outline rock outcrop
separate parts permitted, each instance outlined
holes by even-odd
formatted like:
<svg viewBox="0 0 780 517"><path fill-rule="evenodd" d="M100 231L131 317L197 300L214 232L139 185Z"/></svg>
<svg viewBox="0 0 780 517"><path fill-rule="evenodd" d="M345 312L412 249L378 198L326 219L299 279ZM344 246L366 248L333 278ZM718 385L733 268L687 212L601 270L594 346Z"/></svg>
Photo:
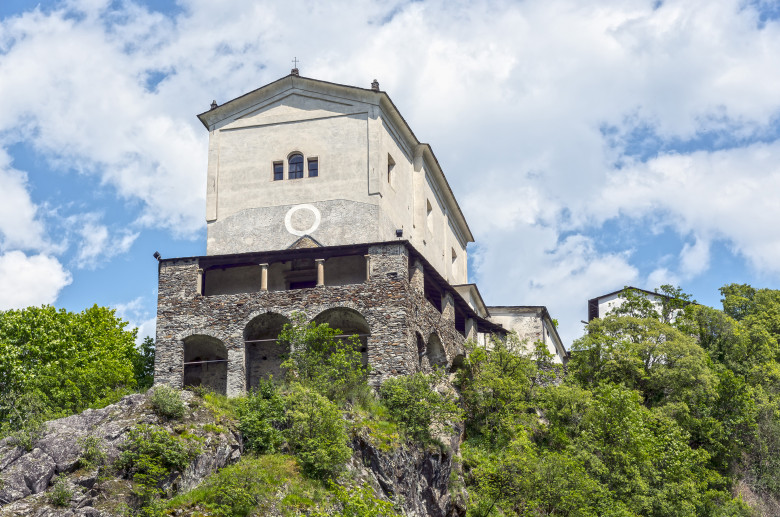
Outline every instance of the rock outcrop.
<svg viewBox="0 0 780 517"><path fill-rule="evenodd" d="M121 453L120 446L125 440L130 429L139 424L159 425L175 435L184 432L197 437L201 451L182 472L174 472L166 482L164 488L171 492L189 490L210 474L240 457L240 439L229 429L219 425L213 412L201 404L200 399L188 392L182 392L181 396L188 410L182 420L169 421L155 414L149 400L149 393L126 396L117 403L98 410L88 410L80 414L48 422L42 436L34 442L33 449L28 452L15 445L10 437L0 441L0 516L82 516L97 517L115 514L114 510L131 501L129 480L105 476L100 478L98 468L83 468L80 461L84 452L85 440L90 437L98 444L105 457L104 463L109 466ZM70 501L58 508L48 504L54 476L60 476L65 489L70 495Z"/></svg>
<svg viewBox="0 0 780 517"><path fill-rule="evenodd" d="M436 447L405 446L391 451L383 451L364 436L355 436L352 441L353 454L351 466L358 474L358 479L366 481L374 487L376 492L384 494L387 499L396 503L402 510L404 515L412 517L448 517L465 515L465 495L454 489L453 485L462 479L461 473L452 451L456 451L460 436L456 435L452 438L452 444L456 447L448 447L446 452Z"/></svg>
<svg viewBox="0 0 780 517"><path fill-rule="evenodd" d="M161 486L167 496L191 490L212 473L240 458L242 450L240 437L231 422L224 422L202 399L185 390L180 394L187 409L183 418L170 421L154 413L149 394L132 394L107 407L48 422L45 430L29 452L14 445L11 439L0 440L0 516L67 517L110 517L124 514L122 509L133 505L133 484L112 468L131 429L141 424L160 426L173 435L196 437L200 451L183 470L172 472ZM455 427L451 436L442 435L437 438L447 446L422 446L396 443L391 447L377 446L368 433L359 433L350 440L353 454L348 466L357 482L370 484L378 495L395 503L404 515L416 517L448 517L465 515L465 493L452 488L463 484L459 464L455 458L460 442L460 430ZM83 465L87 438L100 445L104 468ZM57 506L51 504L56 483L68 497Z"/></svg>

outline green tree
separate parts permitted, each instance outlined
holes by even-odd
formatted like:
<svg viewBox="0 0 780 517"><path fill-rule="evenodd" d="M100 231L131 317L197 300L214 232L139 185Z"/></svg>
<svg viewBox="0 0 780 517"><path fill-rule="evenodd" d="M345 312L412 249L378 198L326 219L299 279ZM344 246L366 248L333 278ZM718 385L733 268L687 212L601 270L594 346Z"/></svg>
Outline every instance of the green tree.
<svg viewBox="0 0 780 517"><path fill-rule="evenodd" d="M279 341L288 345L290 351L288 359L281 364L285 370L288 381L295 382L308 386L332 400L339 402L359 397L365 392L367 374L369 370L368 366L362 366L361 345L356 335L345 339L335 337L342 334L341 330L331 328L326 324L306 323L304 315L296 314L293 319L293 323L285 325L279 336Z"/></svg>
<svg viewBox="0 0 780 517"><path fill-rule="evenodd" d="M511 439L513 425L528 421L536 370L535 363L524 352L524 347L513 334L505 340L493 338L491 347L468 344L470 353L464 363L463 368L458 371L456 383L461 393L461 402L464 408L467 431L472 438L481 437L487 441L499 444Z"/></svg>
<svg viewBox="0 0 780 517"><path fill-rule="evenodd" d="M17 310L11 310L0 313L0 391L3 395L0 405L0 423L3 435L20 425L15 409L22 399L32 397L39 399L34 405L39 408L45 418L63 416L113 402L136 387L133 365L139 354L135 346L135 330L126 330L127 323L116 317L114 310L94 306L77 314L47 306ZM36 418L28 414L21 418Z"/></svg>
<svg viewBox="0 0 780 517"><path fill-rule="evenodd" d="M447 391L438 391L436 387L442 387L443 373L425 374L419 372L411 375L397 377L386 380L381 387L380 393L383 404L388 408L392 419L396 421L407 437L419 442L426 443L432 441L431 428L442 431L449 424L460 420L462 415L453 395Z"/></svg>
<svg viewBox="0 0 780 517"><path fill-rule="evenodd" d="M292 390L285 400L286 408L286 428L284 432L289 448L300 460L305 473L316 478L327 478L338 474L343 468L344 464L351 455L351 450L347 443L346 423L342 413L335 404L309 387L297 384L292 386Z"/></svg>
<svg viewBox="0 0 780 517"><path fill-rule="evenodd" d="M138 352L133 359L133 363L134 373L138 389L142 391L148 389L153 385L154 375L155 343L153 337L147 336L143 341Z"/></svg>

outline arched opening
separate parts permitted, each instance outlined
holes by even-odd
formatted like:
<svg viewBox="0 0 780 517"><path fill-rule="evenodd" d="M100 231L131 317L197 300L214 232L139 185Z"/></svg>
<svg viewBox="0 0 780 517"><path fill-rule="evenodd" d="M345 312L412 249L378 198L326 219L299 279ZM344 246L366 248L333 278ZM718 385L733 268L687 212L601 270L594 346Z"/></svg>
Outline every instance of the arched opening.
<svg viewBox="0 0 780 517"><path fill-rule="evenodd" d="M464 354L457 354L453 359L452 364L450 368L450 373L453 373L463 368L464 368L465 358Z"/></svg>
<svg viewBox="0 0 780 517"><path fill-rule="evenodd" d="M183 340L184 367L183 372L183 387L190 387L201 386L221 394L226 394L227 382L227 351L223 343L219 339L205 335L192 335Z"/></svg>
<svg viewBox="0 0 780 517"><path fill-rule="evenodd" d="M351 336L357 334L360 344L361 357L363 366L368 365L368 338L371 333L369 325L363 315L352 309L344 307L339 307L330 309L324 311L315 317L313 321L317 324L327 323L332 328L341 330L340 334L344 336Z"/></svg>
<svg viewBox="0 0 780 517"><path fill-rule="evenodd" d="M280 314L268 312L252 319L247 325L244 331L246 371L246 383L247 389L252 389L257 387L260 380L272 377L277 380L281 379L283 374L281 365L288 351L287 346L278 342L277 339L285 324L290 323L289 319Z"/></svg>
<svg viewBox="0 0 780 517"><path fill-rule="evenodd" d="M417 349L418 358L418 362L419 366L422 366L422 360L425 355L426 351L426 347L425 342L422 336L419 332L415 332L416 337Z"/></svg>
<svg viewBox="0 0 780 517"><path fill-rule="evenodd" d="M429 337L426 349L426 353L425 355L431 367L437 367L444 368L447 364L447 357L439 337L436 333L432 333Z"/></svg>

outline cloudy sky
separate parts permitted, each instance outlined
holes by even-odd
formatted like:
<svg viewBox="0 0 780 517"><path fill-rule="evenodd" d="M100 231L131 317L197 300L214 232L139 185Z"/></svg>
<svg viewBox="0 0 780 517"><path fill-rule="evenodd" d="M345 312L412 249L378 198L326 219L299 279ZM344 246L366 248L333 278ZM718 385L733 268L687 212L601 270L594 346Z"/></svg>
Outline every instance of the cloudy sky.
<svg viewBox="0 0 780 517"><path fill-rule="evenodd" d="M652 289L666 282L680 286L700 302L719 307L718 287L733 282L780 288L780 2L760 0L600 0L364 2L266 2L250 0L83 0L43 1L1 0L0 17L0 309L47 303L77 311L95 303L115 307L145 335L154 333L157 271L154 250L166 257L205 254L205 184L207 133L194 115L287 74L296 55L304 76L365 87L377 77L420 139L432 145L478 241L470 247L470 275L490 305L547 305L567 342L581 334L587 299L629 285Z"/></svg>

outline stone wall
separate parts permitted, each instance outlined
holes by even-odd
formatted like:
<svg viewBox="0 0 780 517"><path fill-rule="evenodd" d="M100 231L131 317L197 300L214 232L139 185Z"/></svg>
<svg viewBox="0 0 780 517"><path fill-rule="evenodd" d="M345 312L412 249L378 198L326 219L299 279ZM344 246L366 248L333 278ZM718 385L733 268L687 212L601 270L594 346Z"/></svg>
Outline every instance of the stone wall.
<svg viewBox="0 0 780 517"><path fill-rule="evenodd" d="M370 279L364 283L336 286L326 286L285 291L270 291L204 296L197 293L198 259L165 260L160 264L155 369L155 382L181 387L184 364L184 341L191 336L209 336L219 339L227 350L227 370L226 393L233 396L245 393L246 377L244 330L255 317L270 312L289 318L296 312L302 312L309 321L330 308L343 307L357 311L365 319L371 334L367 339L367 357L371 367L370 382L377 384L387 377L412 373L422 367L417 345L416 333L421 333L426 342L434 332L441 341L450 365L457 356L463 355L463 336L455 330L453 320L436 310L409 281L409 251L404 243L389 243L370 247Z"/></svg>

